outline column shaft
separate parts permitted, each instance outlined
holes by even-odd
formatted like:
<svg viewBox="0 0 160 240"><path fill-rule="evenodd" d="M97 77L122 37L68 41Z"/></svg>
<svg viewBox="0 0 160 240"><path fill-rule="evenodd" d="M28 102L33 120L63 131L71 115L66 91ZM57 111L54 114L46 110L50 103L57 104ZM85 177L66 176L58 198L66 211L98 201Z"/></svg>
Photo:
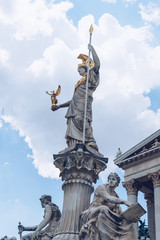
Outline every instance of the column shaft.
<svg viewBox="0 0 160 240"><path fill-rule="evenodd" d="M136 204L138 202L137 197L137 193L129 193L127 194L128 200L128 201L134 204Z"/></svg>
<svg viewBox="0 0 160 240"><path fill-rule="evenodd" d="M128 201L134 204L136 204L138 202L137 197L137 196L139 185L134 179L129 180L131 181L125 182L124 181L123 186L126 188L127 192ZM136 236L137 236L137 240L138 238L138 223L133 223L134 228Z"/></svg>
<svg viewBox="0 0 160 240"><path fill-rule="evenodd" d="M145 194L145 198L147 201L147 209L148 225L148 229L150 237L150 240L155 240L155 221L154 206L154 194L152 193L148 194Z"/></svg>
<svg viewBox="0 0 160 240"><path fill-rule="evenodd" d="M134 204L136 204L138 202L137 197L137 193L129 193L127 194L128 200L128 201ZM138 240L138 221L137 223L133 223L134 229Z"/></svg>
<svg viewBox="0 0 160 240"><path fill-rule="evenodd" d="M154 207L155 223L155 240L159 240L160 238L160 170L158 170L158 171L154 173L148 174L148 178L151 178L153 183L154 189Z"/></svg>
<svg viewBox="0 0 160 240"><path fill-rule="evenodd" d="M65 184L63 188L64 190L64 195L63 208L62 215L59 228L59 231L68 232L78 233L79 231L79 217L82 212L83 211L89 207L90 201L90 197L93 190L91 187L85 184L79 183L67 183L69 184Z"/></svg>
<svg viewBox="0 0 160 240"><path fill-rule="evenodd" d="M160 238L160 186L154 186L154 199L155 215L155 224L156 236L156 240L159 240Z"/></svg>

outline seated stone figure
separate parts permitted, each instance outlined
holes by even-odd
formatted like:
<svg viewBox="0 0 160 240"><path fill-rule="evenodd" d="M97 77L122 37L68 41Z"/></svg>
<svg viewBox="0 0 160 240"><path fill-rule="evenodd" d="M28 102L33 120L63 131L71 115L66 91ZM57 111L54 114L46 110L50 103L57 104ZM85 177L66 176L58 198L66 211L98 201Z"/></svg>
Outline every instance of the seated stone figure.
<svg viewBox="0 0 160 240"><path fill-rule="evenodd" d="M83 212L80 217L80 240L137 240L133 227L133 223L126 221L122 216L122 212L120 204L124 204L129 207L132 205L130 202L120 199L116 192L113 190L119 185L120 181L120 177L115 173L111 173L108 177L108 184L104 184L97 187L95 191L93 201L88 209ZM137 221L139 219L134 219Z"/></svg>
<svg viewBox="0 0 160 240"><path fill-rule="evenodd" d="M5 236L1 238L0 239L1 240L17 240L16 237L10 237L12 238Z"/></svg>
<svg viewBox="0 0 160 240"><path fill-rule="evenodd" d="M40 223L39 225L30 227L25 227L22 225L20 225L18 226L19 232L20 235L23 231L35 231L32 233L30 233L21 237L21 239L26 240L37 240L35 239L44 240L48 240L52 239L53 236L56 228L60 219L61 215L61 213L57 205L51 202L51 196L49 195L42 195L40 199L42 207L43 209L44 207L44 218Z"/></svg>

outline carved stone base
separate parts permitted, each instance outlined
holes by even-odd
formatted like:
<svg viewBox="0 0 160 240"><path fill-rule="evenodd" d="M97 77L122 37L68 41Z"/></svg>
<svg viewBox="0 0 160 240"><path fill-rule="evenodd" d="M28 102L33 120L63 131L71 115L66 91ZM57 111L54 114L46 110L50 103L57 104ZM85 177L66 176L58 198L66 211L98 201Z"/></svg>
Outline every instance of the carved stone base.
<svg viewBox="0 0 160 240"><path fill-rule="evenodd" d="M92 183L93 181L95 184L98 178L98 174L102 171L105 170L108 159L103 157L101 154L93 150L89 147L84 144L76 144L74 147L65 149L65 150L54 156L55 161L54 162L55 166L60 169L60 175L62 178L63 183L62 188L64 191L64 195L62 215L59 226L56 231L55 235L52 240L64 239L63 240L79 240L79 217L82 212L89 207L90 201L90 197L94 189Z"/></svg>
<svg viewBox="0 0 160 240"><path fill-rule="evenodd" d="M60 233L54 236L53 239L54 240L79 240L79 231L77 234L76 232L70 233L69 232L65 233L61 232L63 233Z"/></svg>

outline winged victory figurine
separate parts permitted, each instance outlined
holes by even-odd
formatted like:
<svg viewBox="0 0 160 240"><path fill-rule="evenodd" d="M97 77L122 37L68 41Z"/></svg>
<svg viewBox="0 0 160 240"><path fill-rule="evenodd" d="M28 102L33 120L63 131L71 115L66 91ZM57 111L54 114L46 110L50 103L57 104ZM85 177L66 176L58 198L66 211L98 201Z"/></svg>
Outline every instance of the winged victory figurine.
<svg viewBox="0 0 160 240"><path fill-rule="evenodd" d="M53 91L50 91L50 94L47 90L46 93L47 94L51 96L52 107L56 107L58 102L58 101L56 97L60 94L61 90L61 86L59 85L57 90L56 93L53 89Z"/></svg>

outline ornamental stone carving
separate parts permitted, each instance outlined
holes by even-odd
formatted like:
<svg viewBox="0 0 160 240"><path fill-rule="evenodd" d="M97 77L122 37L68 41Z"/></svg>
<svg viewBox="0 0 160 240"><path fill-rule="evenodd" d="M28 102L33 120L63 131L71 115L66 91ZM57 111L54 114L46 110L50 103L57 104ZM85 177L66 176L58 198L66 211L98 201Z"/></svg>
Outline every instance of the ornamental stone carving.
<svg viewBox="0 0 160 240"><path fill-rule="evenodd" d="M94 189L92 183L96 183L98 178L98 174L106 168L106 164L108 159L103 157L103 155L94 150L85 144L79 143L72 147L68 148L56 155L54 155L54 160L55 158L54 164L60 171L60 176L64 182L62 188L64 191L64 197L62 215L59 225L53 238L53 240L62 240L66 239L73 240L79 240L79 217L82 212L89 207L90 203L90 197Z"/></svg>
<svg viewBox="0 0 160 240"><path fill-rule="evenodd" d="M76 146L71 148L68 148L67 151L63 151L56 155L54 155L54 160L55 158L54 164L60 171L60 177L62 177L62 180L77 179L85 179L89 181L90 182L94 182L95 184L98 178L98 174L102 171L105 170L108 159L103 157L104 156L96 151L96 153L89 147L86 146L88 145L80 144L76 144Z"/></svg>
<svg viewBox="0 0 160 240"><path fill-rule="evenodd" d="M154 187L156 186L160 186L160 170L158 170L158 171L154 173L148 174L148 178L151 178L153 183Z"/></svg>
<svg viewBox="0 0 160 240"><path fill-rule="evenodd" d="M127 194L137 194L137 193L141 186L135 179L132 179L129 181L121 183L123 184L123 187L125 187L127 191Z"/></svg>

